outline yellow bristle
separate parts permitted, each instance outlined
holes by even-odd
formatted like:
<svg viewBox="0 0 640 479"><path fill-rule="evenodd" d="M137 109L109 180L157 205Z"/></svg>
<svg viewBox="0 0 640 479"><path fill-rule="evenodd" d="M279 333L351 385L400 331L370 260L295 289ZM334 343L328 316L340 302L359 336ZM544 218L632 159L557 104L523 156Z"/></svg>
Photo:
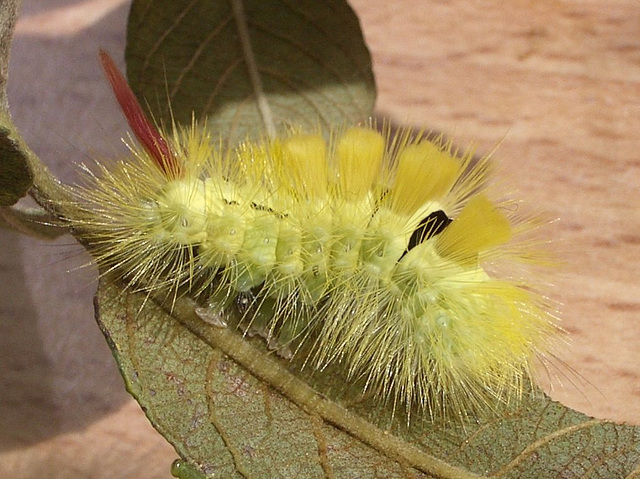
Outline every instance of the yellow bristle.
<svg viewBox="0 0 640 479"><path fill-rule="evenodd" d="M337 142L336 149L338 180L341 194L348 200L355 200L366 195L379 177L385 149L385 140L381 134L373 130L364 128L355 127L347 130Z"/></svg>
<svg viewBox="0 0 640 479"><path fill-rule="evenodd" d="M477 195L469 200L458 216L437 238L436 249L440 255L459 261L473 260L477 254L509 241L511 237L511 227L508 219L483 195Z"/></svg>
<svg viewBox="0 0 640 479"><path fill-rule="evenodd" d="M407 145L398 156L398 162L395 182L390 192L388 201L392 210L400 214L411 215L417 211L429 201L437 200L448 193L458 176L461 168L461 163L447 152L442 150L438 145L428 141L424 141L418 144Z"/></svg>
<svg viewBox="0 0 640 479"><path fill-rule="evenodd" d="M181 165L185 177L197 177L202 171L205 164L214 161L213 156L217 154L209 132L201 129L194 121L189 127L181 127L174 131L173 137L173 144L179 145L176 149L182 158Z"/></svg>
<svg viewBox="0 0 640 479"><path fill-rule="evenodd" d="M281 142L281 154L273 160L280 162L282 178L289 178L291 187L297 192L310 198L321 198L326 196L328 177L328 171L325 140L319 134L311 135L296 134Z"/></svg>

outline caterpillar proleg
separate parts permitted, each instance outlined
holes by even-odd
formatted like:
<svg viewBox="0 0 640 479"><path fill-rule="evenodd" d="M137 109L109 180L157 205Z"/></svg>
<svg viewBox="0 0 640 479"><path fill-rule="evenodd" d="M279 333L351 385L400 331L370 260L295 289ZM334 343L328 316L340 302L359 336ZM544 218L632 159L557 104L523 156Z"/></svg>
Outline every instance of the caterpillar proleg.
<svg viewBox="0 0 640 479"><path fill-rule="evenodd" d="M500 273L497 262L536 263L536 254L522 236L537 225L532 218L520 214L512 201L491 199L489 181L493 170L488 157L476 160L470 152L459 157L449 142L408 131L393 134L365 125L338 128L328 135L292 130L278 138L244 142L233 149L222 149L202 124L176 126L170 131L159 131L144 115L127 84L106 54L101 52L102 63L124 113L140 145L130 144L131 156L87 175L85 184L75 188L78 214L67 219L83 236L102 271L115 274L132 290L190 296L211 308L237 307L243 314L242 328L261 330L272 343L295 354L304 346L307 363L318 369L340 363L347 376L386 401L434 416L447 409L463 415L468 410L491 409L518 396L532 373L533 361L546 355L559 328L544 296L526 278Z"/></svg>

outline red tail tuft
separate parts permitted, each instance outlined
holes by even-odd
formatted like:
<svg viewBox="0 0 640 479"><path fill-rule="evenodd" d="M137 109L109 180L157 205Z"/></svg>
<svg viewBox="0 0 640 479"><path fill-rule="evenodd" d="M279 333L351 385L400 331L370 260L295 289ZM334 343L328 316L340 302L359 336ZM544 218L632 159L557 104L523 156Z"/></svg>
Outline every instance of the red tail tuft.
<svg viewBox="0 0 640 479"><path fill-rule="evenodd" d="M129 85L109 54L101 48L99 54L102 67L125 117L134 134L154 160L160 170L168 176L179 177L181 173L179 164L176 159L174 152L155 126L149 121Z"/></svg>

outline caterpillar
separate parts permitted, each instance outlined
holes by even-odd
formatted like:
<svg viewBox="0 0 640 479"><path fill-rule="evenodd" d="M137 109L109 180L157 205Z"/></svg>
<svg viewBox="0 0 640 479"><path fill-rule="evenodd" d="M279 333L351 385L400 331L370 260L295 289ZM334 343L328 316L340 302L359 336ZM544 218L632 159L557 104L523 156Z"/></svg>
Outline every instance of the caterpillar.
<svg viewBox="0 0 640 479"><path fill-rule="evenodd" d="M244 142L234 148L221 148L204 124L176 125L169 131L155 126L145 115L121 73L105 52L100 53L102 65L138 143L129 144L131 155L113 165L99 164L95 173L87 168L84 184L73 187L77 205L67 222L82 234L103 274L115 274L130 290L165 294L173 298L185 293L199 301L201 317L219 328L217 312L235 308L242 314L241 331L259 331L286 357L305 351L305 362L320 370L337 363L351 379L386 402L435 417L444 411L487 410L518 397L532 374L535 360L546 357L559 330L553 310L534 282L504 270L502 263L526 265L542 262L527 234L538 226L535 218L520 213L513 200L491 200L490 178L493 170L489 157L476 159L471 151L459 156L449 141L406 130L396 133L367 124L341 127L327 134L292 130L276 138Z"/></svg>

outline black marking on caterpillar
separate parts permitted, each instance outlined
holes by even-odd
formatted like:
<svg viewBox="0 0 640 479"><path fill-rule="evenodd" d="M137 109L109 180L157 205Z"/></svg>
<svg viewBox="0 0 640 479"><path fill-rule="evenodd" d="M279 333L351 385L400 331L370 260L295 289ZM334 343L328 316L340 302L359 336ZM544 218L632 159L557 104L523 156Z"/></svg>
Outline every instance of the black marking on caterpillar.
<svg viewBox="0 0 640 479"><path fill-rule="evenodd" d="M442 232L452 221L443 210L439 210L429 214L429 215L422 220L410 238L407 249L409 250L421 243Z"/></svg>

